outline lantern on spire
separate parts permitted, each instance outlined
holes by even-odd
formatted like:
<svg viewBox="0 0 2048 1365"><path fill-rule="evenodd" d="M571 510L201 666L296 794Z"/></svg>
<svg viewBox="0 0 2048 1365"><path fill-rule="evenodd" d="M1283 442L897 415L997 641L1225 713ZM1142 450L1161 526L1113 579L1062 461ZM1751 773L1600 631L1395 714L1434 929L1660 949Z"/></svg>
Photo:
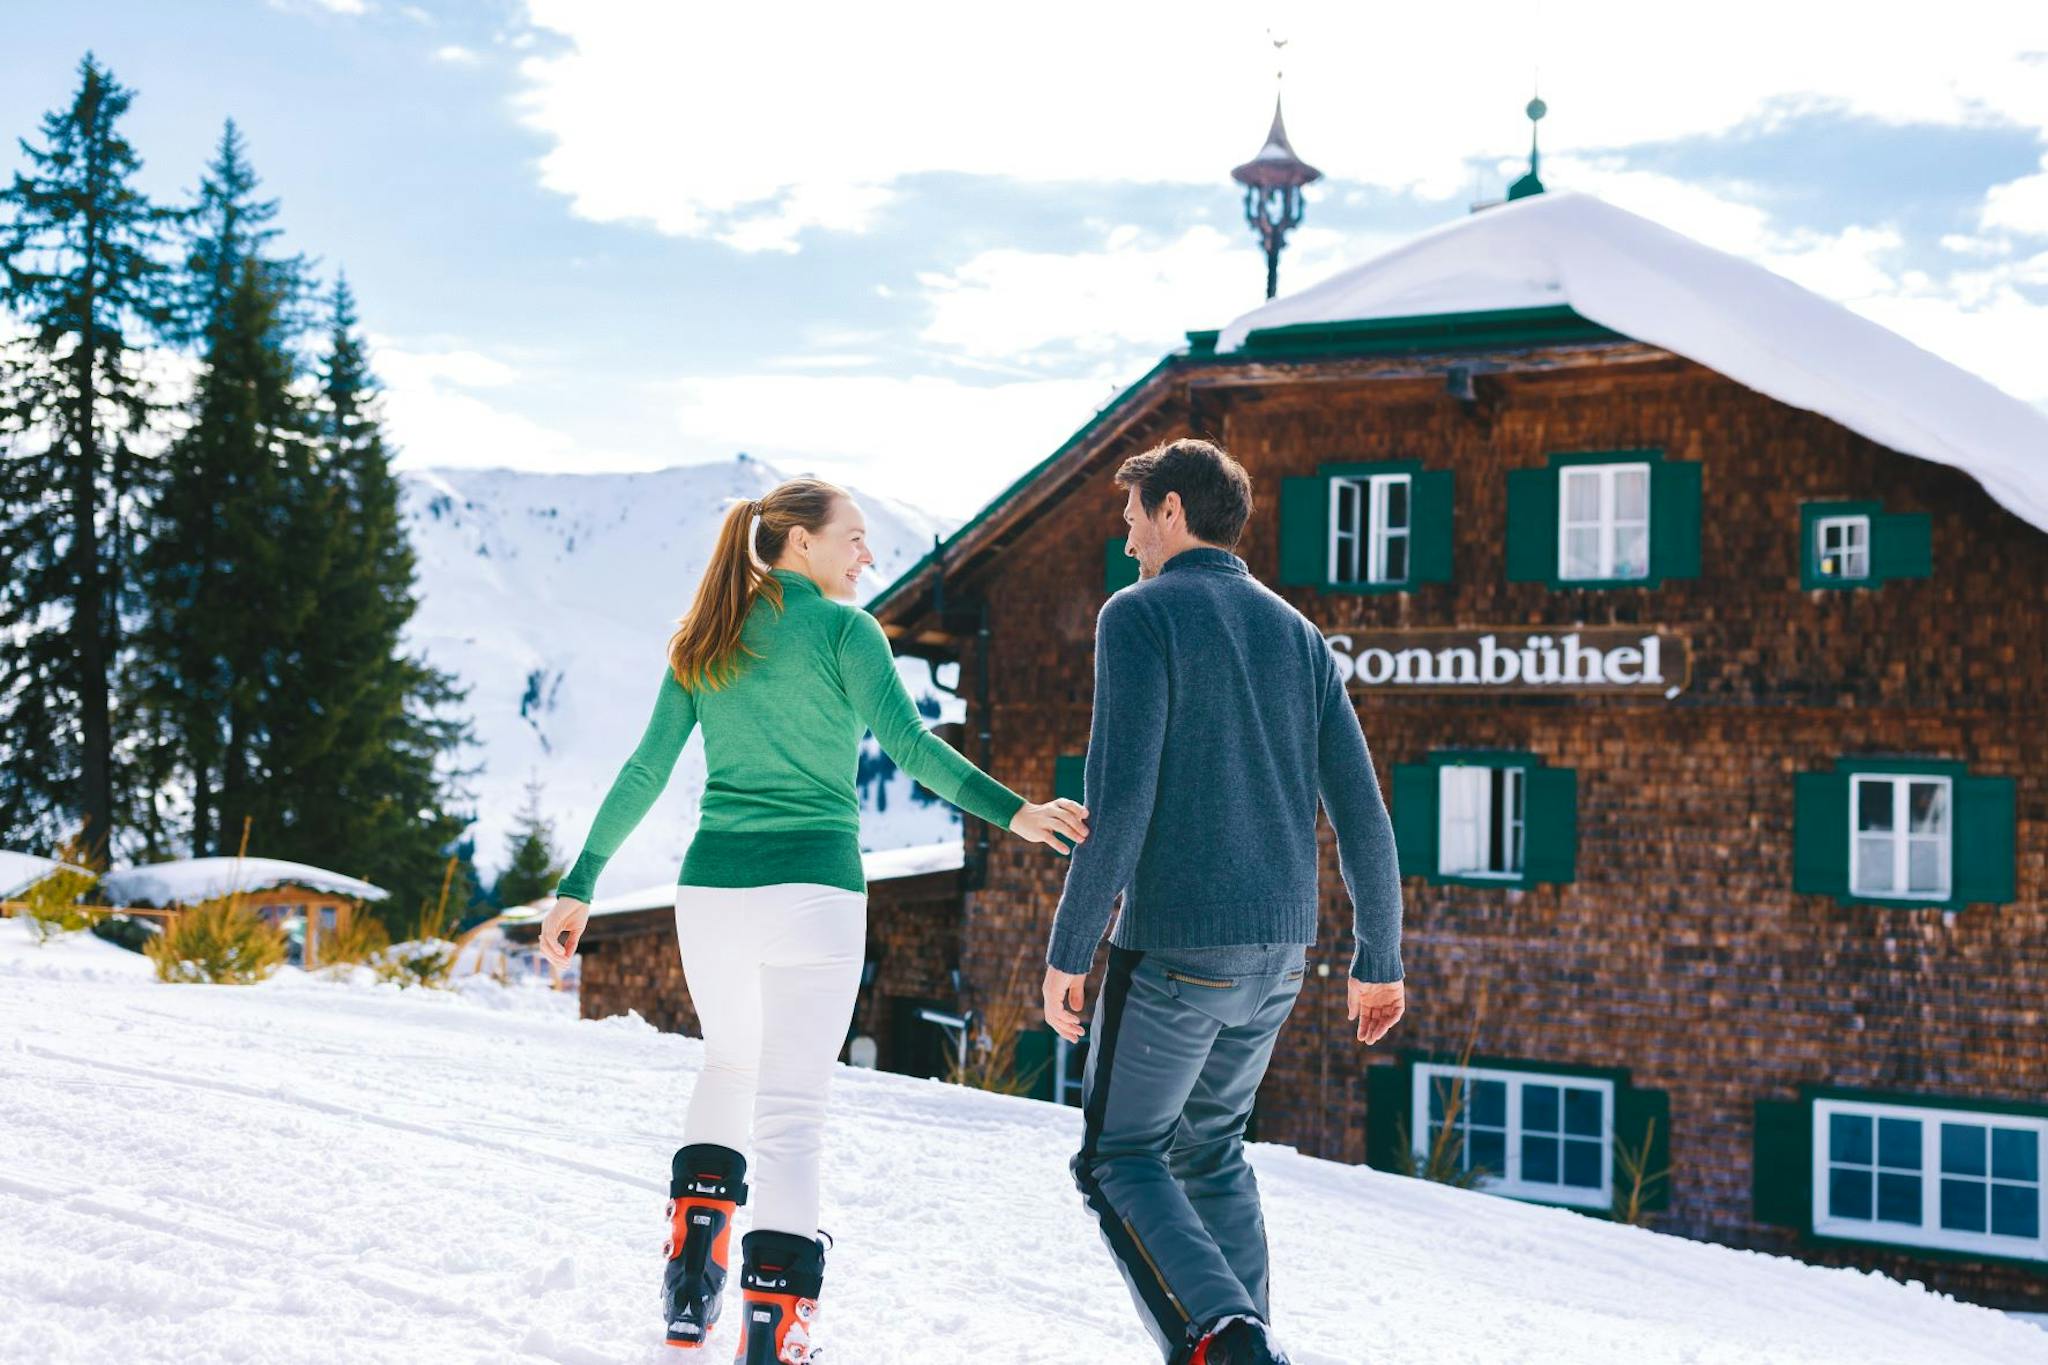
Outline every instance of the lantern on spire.
<svg viewBox="0 0 2048 1365"><path fill-rule="evenodd" d="M1253 159L1231 170L1232 179L1245 186L1245 217L1264 249L1267 265L1266 298L1271 299L1277 292L1277 263L1288 233L1301 222L1303 207L1302 188L1322 177L1321 171L1299 159L1288 141L1277 91L1274 117L1264 145ZM1284 48L1285 40L1275 39L1276 50Z"/></svg>

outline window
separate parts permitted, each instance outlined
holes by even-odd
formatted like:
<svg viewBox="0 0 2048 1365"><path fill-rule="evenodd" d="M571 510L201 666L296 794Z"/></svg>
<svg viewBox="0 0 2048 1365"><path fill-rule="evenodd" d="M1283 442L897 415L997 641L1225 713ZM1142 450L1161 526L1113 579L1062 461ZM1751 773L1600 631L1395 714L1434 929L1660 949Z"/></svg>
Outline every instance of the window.
<svg viewBox="0 0 2048 1365"><path fill-rule="evenodd" d="M1434 884L1461 883L1495 890L1574 882L1577 844L1577 779L1575 770L1549 767L1541 756L1528 751L1461 749L1433 751L1420 763L1393 765L1391 813L1400 875L1424 877Z"/></svg>
<svg viewBox="0 0 2048 1365"><path fill-rule="evenodd" d="M1515 1197L1605 1209L1612 1205L1615 1084L1612 1080L1526 1071L1417 1062L1413 1069L1410 1125L1417 1161L1425 1160L1450 1124L1459 1170L1485 1169L1477 1188Z"/></svg>
<svg viewBox="0 0 2048 1365"><path fill-rule="evenodd" d="M1814 1230L1829 1236L2048 1260L2042 1157L2048 1142L2048 1119L1895 1103L1816 1098L1813 1104L1813 1162L1812 1214Z"/></svg>
<svg viewBox="0 0 2048 1365"><path fill-rule="evenodd" d="M1948 777L1859 774L1852 777L1852 805L1854 812L1851 890L1854 894L1944 900L1950 895L1951 835L1951 785Z"/></svg>
<svg viewBox="0 0 2048 1365"><path fill-rule="evenodd" d="M1874 590L1894 580L1927 579L1932 573L1931 517L1925 513L1889 512L1877 501L1827 501L1801 503L1799 555L1801 585L1804 590L1827 589Z"/></svg>
<svg viewBox="0 0 2048 1365"><path fill-rule="evenodd" d="M1439 801L1438 872L1445 875L1519 877L1523 870L1525 772L1520 767L1443 766L1439 771Z"/></svg>
<svg viewBox="0 0 2048 1365"><path fill-rule="evenodd" d="M1328 581L1333 582L1402 583L1408 579L1411 524L1411 481L1408 473L1392 473L1355 477L1341 477L1330 479L1329 513L1330 517Z"/></svg>
<svg viewBox="0 0 2048 1365"><path fill-rule="evenodd" d="M1796 773L1794 779L1793 890L1831 896L1847 904L1866 903L1954 910L1970 905L2003 905L2015 902L2017 890L2017 783L2011 776L1972 773L1963 762L1916 755L1869 755L1837 758L1832 771Z"/></svg>
<svg viewBox="0 0 2048 1365"><path fill-rule="evenodd" d="M1870 521L1867 515L1821 517L1815 522L1817 572L1821 577L1835 579L1865 579L1869 577Z"/></svg>
<svg viewBox="0 0 2048 1365"><path fill-rule="evenodd" d="M1452 569L1453 472L1427 469L1417 460L1319 464L1316 475L1284 478L1280 485L1278 584L1347 593L1409 592L1424 584L1450 581Z"/></svg>
<svg viewBox="0 0 2048 1365"><path fill-rule="evenodd" d="M1649 518L1650 466L1646 463L1605 463L1563 466L1560 471L1561 480L1557 575L1563 580L1634 579L1649 576L1650 554Z"/></svg>

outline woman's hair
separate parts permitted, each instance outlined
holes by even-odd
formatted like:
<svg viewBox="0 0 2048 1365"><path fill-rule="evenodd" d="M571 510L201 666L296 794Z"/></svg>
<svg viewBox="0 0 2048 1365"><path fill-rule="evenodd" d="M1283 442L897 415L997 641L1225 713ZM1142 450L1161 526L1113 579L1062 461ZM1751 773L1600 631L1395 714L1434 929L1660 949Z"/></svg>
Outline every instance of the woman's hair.
<svg viewBox="0 0 2048 1365"><path fill-rule="evenodd" d="M680 618L667 650L671 670L683 687L716 691L732 681L739 671L738 652L759 657L741 641L742 628L757 594L765 596L781 611L782 585L768 571L783 552L792 528L799 526L816 535L829 523L845 490L821 480L803 478L784 481L760 499L741 499L728 509L718 532L712 554L688 613Z"/></svg>

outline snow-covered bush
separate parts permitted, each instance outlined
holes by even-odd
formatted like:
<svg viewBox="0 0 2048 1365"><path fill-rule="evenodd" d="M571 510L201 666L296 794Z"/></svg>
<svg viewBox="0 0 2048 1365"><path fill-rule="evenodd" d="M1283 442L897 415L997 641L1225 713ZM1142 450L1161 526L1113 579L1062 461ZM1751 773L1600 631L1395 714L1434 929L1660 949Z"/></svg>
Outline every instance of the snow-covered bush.
<svg viewBox="0 0 2048 1365"><path fill-rule="evenodd" d="M380 980L395 983L402 987L446 988L457 953L457 945L440 937L402 942L390 946L370 957L368 962Z"/></svg>
<svg viewBox="0 0 2048 1365"><path fill-rule="evenodd" d="M268 977L286 958L287 947L284 933L245 905L239 895L205 901L178 914L144 950L154 963L159 980L178 983L250 984Z"/></svg>

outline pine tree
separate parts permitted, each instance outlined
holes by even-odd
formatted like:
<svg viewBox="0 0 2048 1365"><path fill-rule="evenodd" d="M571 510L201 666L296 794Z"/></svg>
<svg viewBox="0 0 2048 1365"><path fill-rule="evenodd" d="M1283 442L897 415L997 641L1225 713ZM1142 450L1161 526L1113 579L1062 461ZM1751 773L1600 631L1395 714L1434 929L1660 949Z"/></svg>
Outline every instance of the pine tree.
<svg viewBox="0 0 2048 1365"><path fill-rule="evenodd" d="M498 907L505 908L528 904L550 894L567 867L557 857L552 823L543 816L540 805L541 784L534 778L525 786L525 800L508 835L506 864L495 884L493 897Z"/></svg>
<svg viewBox="0 0 2048 1365"><path fill-rule="evenodd" d="M385 904L393 914L438 896L444 865L475 816L457 807L469 798L462 784L478 770L457 764L456 755L474 740L471 725L450 711L467 696L451 675L404 651L403 632L417 609L416 560L401 518L400 492L381 427L379 394L360 338L352 294L344 277L333 292L326 350L320 362L319 432L324 475L332 496L324 511L325 567L318 618L295 652L290 671L303 695L317 699L318 713L302 708L293 733L280 732L279 770L307 774L304 781L287 779L296 819L344 869L355 869L395 893ZM451 893L451 913L459 915L478 895L472 866L461 894ZM319 757L317 768L299 759L292 748Z"/></svg>
<svg viewBox="0 0 2048 1365"><path fill-rule="evenodd" d="M273 225L280 208L277 200L255 198L260 181L246 156L246 143L232 118L225 121L215 155L202 176L195 203L185 219L185 265L178 280L174 324L177 335L187 344L203 348L215 323L222 317L245 262L255 262L284 309L283 330L295 338L311 324L299 307L306 295L308 266L303 255L282 256L272 250L283 231Z"/></svg>
<svg viewBox="0 0 2048 1365"><path fill-rule="evenodd" d="M207 348L184 432L170 447L170 474L151 511L151 539L142 552L139 576L148 610L137 632L136 697L165 743L157 760L174 759L191 796L191 846L197 854L219 853L250 816L252 845L274 856L281 809L288 800L268 762L272 721L301 699L284 696L280 686L294 644L312 621L329 544L305 534L320 499L312 406L297 386L298 364L285 334L284 278L247 257L217 314L205 322Z"/></svg>
<svg viewBox="0 0 2048 1365"><path fill-rule="evenodd" d="M115 754L123 741L109 696L122 646L122 616L142 506L156 471L145 450L155 404L142 354L171 324L169 273L158 253L177 212L154 204L133 184L142 162L119 127L135 96L87 53L71 104L43 117L40 144L21 141L26 165L0 193L0 311L26 334L0 351L0 561L8 565L0 589L0 791L0 833L14 845L48 844L81 818L93 850L104 856L141 795Z"/></svg>

